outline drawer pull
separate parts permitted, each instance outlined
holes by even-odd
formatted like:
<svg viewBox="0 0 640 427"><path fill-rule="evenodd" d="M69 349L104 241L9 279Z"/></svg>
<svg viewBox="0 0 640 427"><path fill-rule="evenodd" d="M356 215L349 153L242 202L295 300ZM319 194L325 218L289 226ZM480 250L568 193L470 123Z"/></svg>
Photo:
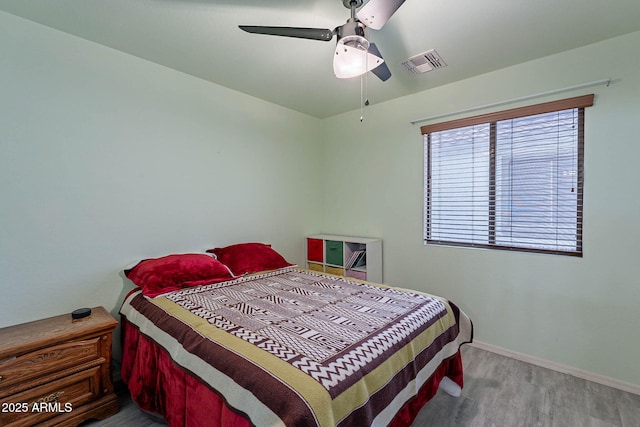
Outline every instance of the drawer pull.
<svg viewBox="0 0 640 427"><path fill-rule="evenodd" d="M4 380L3 379L2 375L1 377L0 375L0 381Z"/></svg>
<svg viewBox="0 0 640 427"><path fill-rule="evenodd" d="M59 391L61 392L56 392L49 395L41 398L37 400L34 402L35 404L44 403L53 403L57 402L58 398L64 394L64 391Z"/></svg>

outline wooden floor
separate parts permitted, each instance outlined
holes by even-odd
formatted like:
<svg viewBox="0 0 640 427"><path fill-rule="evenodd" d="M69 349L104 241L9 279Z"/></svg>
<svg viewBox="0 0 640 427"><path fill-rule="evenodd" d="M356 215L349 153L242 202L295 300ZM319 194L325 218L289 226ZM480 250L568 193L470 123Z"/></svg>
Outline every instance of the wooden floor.
<svg viewBox="0 0 640 427"><path fill-rule="evenodd" d="M640 427L640 396L621 391L489 352L466 345L462 349L465 374L465 386L460 397L454 398L440 391L420 412L412 427L431 426L443 427L450 426L461 426L530 427L534 426L573 427L608 427L613 426ZM165 425L140 412L125 392L120 392L121 409L119 413L103 421L89 421L82 426L101 427L155 427Z"/></svg>
<svg viewBox="0 0 640 427"><path fill-rule="evenodd" d="M613 426L640 427L640 396L622 391L472 347L467 345L462 347L465 385L459 398L451 397L440 391L422 410L412 426L483 426L510 427L515 426L530 427L534 426L573 427L608 427Z"/></svg>

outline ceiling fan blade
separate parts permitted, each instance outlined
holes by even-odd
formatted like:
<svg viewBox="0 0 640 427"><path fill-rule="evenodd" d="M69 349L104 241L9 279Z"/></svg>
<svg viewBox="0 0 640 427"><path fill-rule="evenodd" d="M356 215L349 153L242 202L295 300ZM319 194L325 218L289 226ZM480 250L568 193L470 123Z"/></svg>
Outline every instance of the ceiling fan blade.
<svg viewBox="0 0 640 427"><path fill-rule="evenodd" d="M254 26L240 25L239 28L250 33L299 38L326 41L330 41L333 37L334 34L332 30L327 29L309 28L287 27L261 26Z"/></svg>
<svg viewBox="0 0 640 427"><path fill-rule="evenodd" d="M399 8L403 4L405 0L369 0L356 14L357 18L368 27L377 30L381 29L388 20Z"/></svg>
<svg viewBox="0 0 640 427"><path fill-rule="evenodd" d="M370 71L383 81L387 80L391 77L391 73L387 65L386 61ZM379 57L379 58L383 58L380 52L375 43L370 43L369 52Z"/></svg>

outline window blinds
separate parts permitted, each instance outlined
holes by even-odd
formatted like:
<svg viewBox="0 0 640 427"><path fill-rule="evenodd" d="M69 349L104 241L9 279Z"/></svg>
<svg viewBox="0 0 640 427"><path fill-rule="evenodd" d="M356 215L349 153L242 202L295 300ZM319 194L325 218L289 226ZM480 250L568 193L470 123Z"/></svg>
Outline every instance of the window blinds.
<svg viewBox="0 0 640 427"><path fill-rule="evenodd" d="M506 111L432 126L425 135L425 220L424 235L425 243L471 246L559 253L580 256L582 251L583 137L584 121L584 104L592 105L593 96L574 98L572 104L583 106L559 109L568 105L566 100Z"/></svg>

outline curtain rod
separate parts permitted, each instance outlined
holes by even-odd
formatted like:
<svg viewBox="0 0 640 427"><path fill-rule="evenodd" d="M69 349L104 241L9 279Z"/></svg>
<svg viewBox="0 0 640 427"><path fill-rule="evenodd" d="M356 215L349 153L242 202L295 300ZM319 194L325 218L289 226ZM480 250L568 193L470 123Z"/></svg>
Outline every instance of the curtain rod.
<svg viewBox="0 0 640 427"><path fill-rule="evenodd" d="M420 119L410 121L410 124L414 125L422 122L474 111L493 107L516 102L558 93L593 86L604 84L608 87L611 82L611 78L604 79L567 87L543 92L503 101L493 103L452 112L436 115Z"/></svg>

